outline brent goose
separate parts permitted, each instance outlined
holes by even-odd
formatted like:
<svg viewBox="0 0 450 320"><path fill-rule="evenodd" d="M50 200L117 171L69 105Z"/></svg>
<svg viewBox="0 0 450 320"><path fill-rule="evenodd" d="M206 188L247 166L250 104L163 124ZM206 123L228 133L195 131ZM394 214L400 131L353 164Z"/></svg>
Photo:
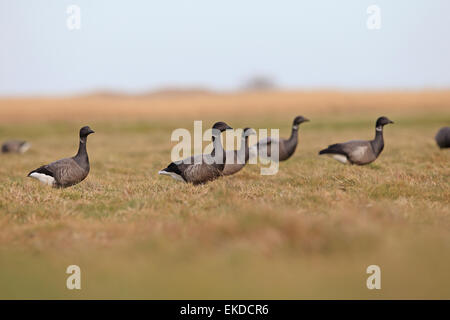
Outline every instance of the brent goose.
<svg viewBox="0 0 450 320"><path fill-rule="evenodd" d="M441 149L444 148L450 148L450 127L442 127L437 133L435 137L436 142Z"/></svg>
<svg viewBox="0 0 450 320"><path fill-rule="evenodd" d="M62 159L40 167L37 169L30 172L27 176L34 178L47 185L60 188L68 187L76 184L84 180L88 175L90 168L89 160L86 148L87 136L95 132L89 126L85 126L80 129L79 135L80 139L78 152L74 157Z"/></svg>
<svg viewBox="0 0 450 320"><path fill-rule="evenodd" d="M213 149L211 153L192 156L182 160L170 163L166 168L158 172L160 175L168 175L177 180L192 183L195 185L202 184L216 179L222 176L222 173L225 165L226 153L221 142L221 132L232 129L232 128L223 122L216 122L212 128L212 135Z"/></svg>
<svg viewBox="0 0 450 320"><path fill-rule="evenodd" d="M236 173L242 169L249 160L249 152L248 139L250 135L256 135L255 129L250 128L246 128L243 130L240 150L232 150L226 151L226 161L225 166L223 170L223 175L231 175Z"/></svg>
<svg viewBox="0 0 450 320"><path fill-rule="evenodd" d="M329 146L325 149L320 151L318 155L326 154L332 157L339 162L361 165L365 165L370 163L377 159L384 147L383 130L384 126L394 122L385 117L379 117L376 122L376 132L375 137L372 141L358 140L353 140L348 142L335 144Z"/></svg>
<svg viewBox="0 0 450 320"><path fill-rule="evenodd" d="M5 142L4 142L1 149L3 154L4 153L23 153L27 151L31 146L31 144L25 141L14 140L10 140Z"/></svg>
<svg viewBox="0 0 450 320"><path fill-rule="evenodd" d="M257 155L259 150L263 156L267 155L270 159L272 144L278 147L279 157L278 161L283 161L289 159L294 153L296 149L298 142L298 131L299 125L310 120L302 116L297 116L293 122L291 135L289 139L275 139L270 137L262 139L255 145L252 146L250 152L252 157Z"/></svg>

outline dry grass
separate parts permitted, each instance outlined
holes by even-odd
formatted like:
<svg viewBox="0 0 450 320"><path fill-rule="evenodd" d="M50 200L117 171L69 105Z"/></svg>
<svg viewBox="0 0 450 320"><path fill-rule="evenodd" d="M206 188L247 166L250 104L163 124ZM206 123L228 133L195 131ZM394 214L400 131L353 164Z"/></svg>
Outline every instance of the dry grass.
<svg viewBox="0 0 450 320"><path fill-rule="evenodd" d="M450 211L449 152L436 147L433 137L438 128L450 123L450 92L356 93L321 92L274 92L268 93L213 94L137 97L96 96L68 99L21 99L0 101L0 140L12 137L28 139L34 145L26 155L2 155L0 194L0 298L426 298L450 298ZM301 113L313 121L301 126L299 147L293 158L281 164L279 174L261 177L257 166L249 166L236 175L197 188L155 174L169 162L171 146L170 135L174 128L182 127L192 130L192 120L205 120L205 128L215 120L225 120L234 127L280 128L282 137L288 135L292 118ZM92 168L87 181L69 189L53 190L24 177L30 170L49 161L73 154L77 146L76 131L83 124L89 124L97 133L90 138L88 147ZM355 138L372 138L375 118L382 114L391 117L397 124L386 127L384 152L374 164L364 167L344 166L327 158L317 157L317 151L328 144ZM65 290L65 267L75 263L82 268L82 291ZM372 263L382 267L382 291L367 291L365 269Z"/></svg>

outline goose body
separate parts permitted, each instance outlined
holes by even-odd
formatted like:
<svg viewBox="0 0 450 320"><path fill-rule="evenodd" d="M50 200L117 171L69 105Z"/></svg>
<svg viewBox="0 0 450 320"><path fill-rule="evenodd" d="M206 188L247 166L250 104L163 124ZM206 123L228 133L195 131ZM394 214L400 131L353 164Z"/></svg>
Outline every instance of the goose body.
<svg viewBox="0 0 450 320"><path fill-rule="evenodd" d="M87 136L95 132L87 126L80 129L80 140L78 152L76 156L69 158L64 158L38 168L30 172L27 176L37 179L42 183L53 187L64 188L77 184L85 179L89 173L90 167L86 146L87 140Z"/></svg>
<svg viewBox="0 0 450 320"><path fill-rule="evenodd" d="M442 127L437 133L435 137L436 142L441 149L444 148L450 148L450 127Z"/></svg>
<svg viewBox="0 0 450 320"><path fill-rule="evenodd" d="M248 140L249 136L257 133L253 129L249 128L245 128L243 131L241 143L241 150L232 150L226 151L226 159L225 166L223 170L223 175L231 175L236 173L239 171L245 166L249 159L249 151Z"/></svg>
<svg viewBox="0 0 450 320"><path fill-rule="evenodd" d="M325 154L330 156L341 163L347 163L359 165L366 165L376 160L383 150L384 148L383 128L386 124L393 123L392 121L385 117L381 117L377 119L376 126L376 132L375 137L372 141L360 140L354 140L343 143L339 143L331 145L327 148L320 151L319 155Z"/></svg>
<svg viewBox="0 0 450 320"><path fill-rule="evenodd" d="M265 138L260 140L256 145L252 146L250 152L252 157L258 154L258 152L263 156L269 158L271 157L271 152L272 148L278 149L278 161L284 161L290 158L294 153L296 149L298 142L298 131L300 123L310 121L302 116L298 116L294 119L292 128L291 135L289 139L277 139L270 137Z"/></svg>
<svg viewBox="0 0 450 320"><path fill-rule="evenodd" d="M226 130L233 129L223 122L217 122L213 127L213 133L212 137L213 143L213 151L209 154L195 155L179 161L172 162L164 169L157 172L161 175L166 175L170 176L176 180L191 183L195 185L202 184L216 179L222 176L225 165L226 153L223 148L220 137L220 133Z"/></svg>
<svg viewBox="0 0 450 320"><path fill-rule="evenodd" d="M14 140L10 140L3 143L3 144L1 149L3 154L4 153L23 153L27 151L31 146L31 144L25 141Z"/></svg>

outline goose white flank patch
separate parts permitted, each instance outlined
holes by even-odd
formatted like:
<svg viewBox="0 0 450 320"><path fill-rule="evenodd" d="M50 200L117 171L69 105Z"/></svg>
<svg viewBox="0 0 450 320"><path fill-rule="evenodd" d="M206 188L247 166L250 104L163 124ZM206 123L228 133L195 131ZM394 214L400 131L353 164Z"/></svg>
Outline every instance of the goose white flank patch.
<svg viewBox="0 0 450 320"><path fill-rule="evenodd" d="M79 136L80 140L77 154L73 157L69 158L65 158L40 167L32 171L28 175L28 177L34 178L40 181L41 183L55 187L62 188L68 187L77 184L86 178L90 170L89 160L86 147L87 141L87 136L95 132L88 126L86 126L80 129Z"/></svg>
<svg viewBox="0 0 450 320"><path fill-rule="evenodd" d="M384 126L394 122L385 117L381 117L377 119L375 127L375 138L369 141L361 140L355 140L343 143L334 144L329 146L319 152L319 155L327 155L342 163L347 163L361 165L365 165L375 161L384 149L384 145L383 130Z"/></svg>
<svg viewBox="0 0 450 320"><path fill-rule="evenodd" d="M46 185L53 186L55 182L55 180L53 176L45 174L44 173L32 172L29 176L38 180L42 183Z"/></svg>
<svg viewBox="0 0 450 320"><path fill-rule="evenodd" d="M347 157L343 155L335 154L329 154L329 156L330 156L334 159L342 163L346 164L348 161L347 162Z"/></svg>
<svg viewBox="0 0 450 320"><path fill-rule="evenodd" d="M221 142L221 132L233 129L224 122L216 122L212 128L212 137L213 149L211 154L205 154L197 155L178 161L170 163L165 169L159 171L159 174L164 175L168 175L175 179L194 184L195 185L202 184L216 179L222 176L226 160L226 153Z"/></svg>
<svg viewBox="0 0 450 320"><path fill-rule="evenodd" d="M298 133L299 125L310 120L302 116L297 116L293 122L292 128L291 135L289 139L277 139L269 137L261 140L255 145L250 148L250 157L252 158L259 154L261 156L269 158L271 157L271 149L275 144L274 148L278 148L278 153L279 161L284 161L290 158L294 153L296 149L298 142Z"/></svg>
<svg viewBox="0 0 450 320"><path fill-rule="evenodd" d="M20 153L20 154L24 153L30 149L31 145L31 144L25 141L15 140L10 140L5 142L4 142L1 149L3 154L4 153Z"/></svg>

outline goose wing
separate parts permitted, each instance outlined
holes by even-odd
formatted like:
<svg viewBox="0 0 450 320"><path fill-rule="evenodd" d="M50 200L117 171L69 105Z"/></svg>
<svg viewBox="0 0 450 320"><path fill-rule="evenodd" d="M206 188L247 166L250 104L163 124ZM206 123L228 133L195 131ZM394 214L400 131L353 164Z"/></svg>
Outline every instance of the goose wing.
<svg viewBox="0 0 450 320"><path fill-rule="evenodd" d="M203 163L201 164L196 164L188 166L184 172L184 176L187 181L195 184L199 184L214 180L222 175L222 172L213 166L208 164Z"/></svg>
<svg viewBox="0 0 450 320"><path fill-rule="evenodd" d="M179 162L175 164L182 175L182 176L187 182L191 182L195 184L199 184L214 180L219 177L222 176L222 172L216 167L212 165L214 160L210 155L206 155L196 155ZM190 163L186 163L186 160L190 160Z"/></svg>
<svg viewBox="0 0 450 320"><path fill-rule="evenodd" d="M66 158L53 162L47 165L42 166L37 169L30 172L28 176L32 176L33 173L37 173L52 177L55 179L57 185L66 187L77 183L83 180L87 176L88 172L79 166L73 158Z"/></svg>
<svg viewBox="0 0 450 320"><path fill-rule="evenodd" d="M182 180L186 182L190 182L195 184L199 184L216 179L222 175L222 173L219 169L214 166L210 164L213 159L210 155L204 155L200 154L177 161L170 163L168 167L160 171L159 170L159 174L168 175L177 180Z"/></svg>
<svg viewBox="0 0 450 320"><path fill-rule="evenodd" d="M331 154L342 155L344 156L353 163L366 163L369 161L371 161L374 155L372 147L369 141L359 140L353 140L348 142L329 145L326 149L320 151L319 154Z"/></svg>

